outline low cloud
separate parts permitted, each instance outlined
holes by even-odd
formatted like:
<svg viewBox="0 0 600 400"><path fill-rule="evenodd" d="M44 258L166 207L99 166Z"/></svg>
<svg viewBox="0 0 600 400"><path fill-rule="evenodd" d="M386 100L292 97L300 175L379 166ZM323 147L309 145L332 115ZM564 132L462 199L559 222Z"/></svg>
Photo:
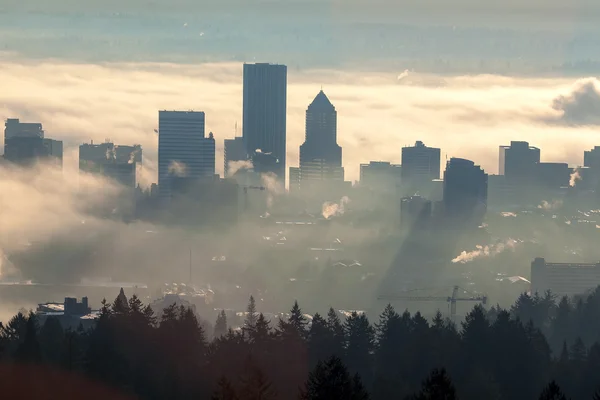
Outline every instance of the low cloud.
<svg viewBox="0 0 600 400"><path fill-rule="evenodd" d="M595 78L588 78L577 81L572 88L567 94L557 96L553 101L552 108L561 114L557 117L549 121L552 122L572 126L589 125L596 126L600 126L600 81Z"/></svg>

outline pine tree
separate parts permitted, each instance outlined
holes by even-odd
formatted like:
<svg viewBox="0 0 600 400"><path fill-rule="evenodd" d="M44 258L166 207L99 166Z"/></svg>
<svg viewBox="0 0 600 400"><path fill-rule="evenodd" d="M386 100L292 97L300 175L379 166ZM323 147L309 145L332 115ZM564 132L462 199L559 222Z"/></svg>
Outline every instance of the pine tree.
<svg viewBox="0 0 600 400"><path fill-rule="evenodd" d="M58 319L54 317L48 317L41 328L39 337L40 339L40 345L44 359L48 362L56 365L60 364L62 355L62 348L64 340L64 333L61 325Z"/></svg>
<svg viewBox="0 0 600 400"><path fill-rule="evenodd" d="M553 379L548 385L542 392L538 400L567 400L567 398L562 392L562 391L555 381Z"/></svg>
<svg viewBox="0 0 600 400"><path fill-rule="evenodd" d="M360 400L368 400L369 397L362 384L358 375L352 379L348 370L338 357L333 356L325 362L319 362L315 368L310 374L305 389L301 394L302 400L330 400L337 399Z"/></svg>
<svg viewBox="0 0 600 400"><path fill-rule="evenodd" d="M344 326L346 333L347 342L346 353L346 359L349 370L353 373L358 373L368 385L371 381L371 368L372 362L371 355L374 349L375 339L375 331L364 314L358 314L355 310L346 320Z"/></svg>
<svg viewBox="0 0 600 400"><path fill-rule="evenodd" d="M306 326L308 322L306 318L303 314L301 309L299 306L296 300L290 312L290 316L287 322L299 333L301 337L305 337L306 333Z"/></svg>
<svg viewBox="0 0 600 400"><path fill-rule="evenodd" d="M308 341L310 364L311 368L314 368L319 361L324 360L333 355L331 352L334 341L333 335L328 328L326 320L321 317L319 313L316 313L313 317L310 329L308 335Z"/></svg>
<svg viewBox="0 0 600 400"><path fill-rule="evenodd" d="M115 300L114 300L112 308L114 313L117 315L121 316L128 315L129 311L129 306L127 298L124 293L123 287L122 289L121 287L119 294Z"/></svg>
<svg viewBox="0 0 600 400"><path fill-rule="evenodd" d="M456 390L451 380L446 373L445 369L434 369L428 378L423 382L421 391L418 395L414 396L414 400L454 400L458 398L456 392Z"/></svg>
<svg viewBox="0 0 600 400"><path fill-rule="evenodd" d="M226 334L227 332L227 317L225 311L226 310L221 310L217 317L214 328L214 338L218 338Z"/></svg>
<svg viewBox="0 0 600 400"><path fill-rule="evenodd" d="M217 383L217 389L213 395L212 394L211 400L240 400L230 382L223 376Z"/></svg>
<svg viewBox="0 0 600 400"><path fill-rule="evenodd" d="M257 317L257 311L254 297L251 294L249 301L246 311L246 316L243 328L246 333L248 333L255 329L256 325Z"/></svg>
<svg viewBox="0 0 600 400"><path fill-rule="evenodd" d="M154 310L149 306L151 305L147 305L143 308L142 312L146 325L150 327L155 327L157 322L157 319L155 315Z"/></svg>
<svg viewBox="0 0 600 400"><path fill-rule="evenodd" d="M271 334L271 330L270 321L266 319L262 313L260 313L256 322L255 329L251 333L250 337L253 342L257 344L263 344L268 342Z"/></svg>
<svg viewBox="0 0 600 400"><path fill-rule="evenodd" d="M276 398L276 393L272 386L272 384L260 368L256 366L251 358L246 360L245 371L241 379L240 390L240 397L245 400L270 400Z"/></svg>
<svg viewBox="0 0 600 400"><path fill-rule="evenodd" d="M346 339L345 335L345 331L342 322L333 308L330 308L327 315L327 326L332 336L333 341L331 347L330 353L340 358L344 356Z"/></svg>
<svg viewBox="0 0 600 400"><path fill-rule="evenodd" d="M30 312L27 321L25 335L24 339L17 349L16 354L16 359L22 362L35 363L40 363L42 356L40 345L38 341L37 332L38 331L37 318L33 312Z"/></svg>

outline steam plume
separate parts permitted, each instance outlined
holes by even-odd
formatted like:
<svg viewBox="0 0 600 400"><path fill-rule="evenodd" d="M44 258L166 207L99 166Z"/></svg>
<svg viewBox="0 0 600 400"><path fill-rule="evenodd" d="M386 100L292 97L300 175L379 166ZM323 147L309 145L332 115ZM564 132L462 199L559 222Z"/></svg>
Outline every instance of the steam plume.
<svg viewBox="0 0 600 400"><path fill-rule="evenodd" d="M273 206L274 197L283 193L283 188L281 184L278 180L275 174L271 172L261 174L261 180L262 184L266 189L268 193L267 200L267 206L269 209Z"/></svg>
<svg viewBox="0 0 600 400"><path fill-rule="evenodd" d="M477 245L475 250L468 252L463 250L457 257L452 260L452 263L461 263L463 264L471 262L476 259L482 257L492 257L501 253L507 250L514 250L521 241L514 240L509 238L506 242L502 242L495 245Z"/></svg>
<svg viewBox="0 0 600 400"><path fill-rule="evenodd" d="M333 216L340 215L344 215L346 205L351 201L347 196L341 198L340 203L325 202L322 207L322 214L325 219L329 219Z"/></svg>
<svg viewBox="0 0 600 400"><path fill-rule="evenodd" d="M228 162L229 176L231 176L235 175L238 171L243 170L248 170L253 168L253 166L252 161L248 160L241 160L239 161L232 161Z"/></svg>
<svg viewBox="0 0 600 400"><path fill-rule="evenodd" d="M554 200L551 202L549 202L545 200L543 200L541 204L537 206L538 209L542 209L548 211L555 210L561 207L563 203L562 200Z"/></svg>
<svg viewBox="0 0 600 400"><path fill-rule="evenodd" d="M579 168L576 168L571 174L569 183L570 187L575 187L577 182L577 181L581 180L581 177L579 172Z"/></svg>

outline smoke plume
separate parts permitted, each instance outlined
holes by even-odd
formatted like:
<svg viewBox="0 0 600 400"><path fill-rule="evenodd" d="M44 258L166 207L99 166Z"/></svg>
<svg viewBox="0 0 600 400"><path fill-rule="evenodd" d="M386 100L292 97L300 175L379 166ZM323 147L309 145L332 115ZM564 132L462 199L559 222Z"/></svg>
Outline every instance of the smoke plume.
<svg viewBox="0 0 600 400"><path fill-rule="evenodd" d="M347 196L341 197L340 203L326 202L322 205L322 214L325 219L330 219L331 217L344 214L346 205L351 201Z"/></svg>
<svg viewBox="0 0 600 400"><path fill-rule="evenodd" d="M271 208L273 204L275 195L276 196L280 195L285 191L281 183L277 178L275 174L271 172L261 174L261 181L263 186L264 186L268 193L267 198L267 208Z"/></svg>
<svg viewBox="0 0 600 400"><path fill-rule="evenodd" d="M238 171L245 170L249 170L253 168L253 165L251 160L240 160L238 161L229 161L228 164L228 172L229 176L231 176L235 175Z"/></svg>
<svg viewBox="0 0 600 400"><path fill-rule="evenodd" d="M471 262L477 258L486 257L492 257L497 255L507 250L514 250L518 244L523 242L517 240L509 239L505 242L503 242L493 245L477 245L475 250L468 252L463 250L457 257L452 260L452 263L461 263L463 264Z"/></svg>
<svg viewBox="0 0 600 400"><path fill-rule="evenodd" d="M580 172L578 168L576 168L571 174L569 183L570 187L575 187L577 182L577 181L581 180Z"/></svg>
<svg viewBox="0 0 600 400"><path fill-rule="evenodd" d="M595 78L588 78L577 81L574 85L570 93L556 97L553 102L553 108L562 114L558 120L558 122L568 125L600 125L600 82Z"/></svg>
<svg viewBox="0 0 600 400"><path fill-rule="evenodd" d="M539 209L541 209L546 211L550 211L559 209L563 205L563 201L561 200L554 200L551 202L549 202L545 200L543 200L541 204L536 207Z"/></svg>

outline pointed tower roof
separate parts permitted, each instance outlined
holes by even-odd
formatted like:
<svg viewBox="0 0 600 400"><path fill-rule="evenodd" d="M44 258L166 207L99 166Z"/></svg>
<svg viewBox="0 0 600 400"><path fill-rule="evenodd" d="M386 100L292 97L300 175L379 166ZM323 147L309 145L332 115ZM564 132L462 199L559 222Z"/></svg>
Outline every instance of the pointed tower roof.
<svg viewBox="0 0 600 400"><path fill-rule="evenodd" d="M312 102L309 106L309 108L316 108L324 110L335 110L335 108L326 95L321 89Z"/></svg>

